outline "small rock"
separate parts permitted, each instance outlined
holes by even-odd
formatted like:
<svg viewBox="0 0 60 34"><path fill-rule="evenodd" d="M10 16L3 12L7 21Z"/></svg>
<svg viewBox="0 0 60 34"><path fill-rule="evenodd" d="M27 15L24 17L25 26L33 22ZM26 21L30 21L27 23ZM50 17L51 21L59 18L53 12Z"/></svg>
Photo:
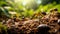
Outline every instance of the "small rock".
<svg viewBox="0 0 60 34"><path fill-rule="evenodd" d="M58 23L60 26L60 19L58 19Z"/></svg>
<svg viewBox="0 0 60 34"><path fill-rule="evenodd" d="M47 34L50 29L51 28L47 25L45 24L41 24L37 27L38 29L38 33L43 34Z"/></svg>

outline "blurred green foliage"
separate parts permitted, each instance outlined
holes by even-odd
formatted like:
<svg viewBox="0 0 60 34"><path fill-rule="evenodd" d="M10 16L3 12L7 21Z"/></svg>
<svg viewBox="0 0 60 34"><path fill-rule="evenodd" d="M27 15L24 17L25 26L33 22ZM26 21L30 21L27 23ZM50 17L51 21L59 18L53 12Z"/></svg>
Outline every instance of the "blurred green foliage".
<svg viewBox="0 0 60 34"><path fill-rule="evenodd" d="M7 27L0 22L0 33L2 33L4 31L5 34L7 34Z"/></svg>
<svg viewBox="0 0 60 34"><path fill-rule="evenodd" d="M34 12L41 12L41 11L49 12L51 8L52 9L52 8L57 8L59 13L60 12L60 7L59 6L60 6L59 2L60 3L60 0L40 0L41 2L40 4L37 3L37 0L29 1L31 2L26 4L24 7L23 2L22 0L20 2L18 2L16 0L0 0L0 2L1 4L0 4L0 7L4 8L4 10L1 9L0 10L2 10L2 12L4 12L5 15L8 16L9 15L9 12L16 12L16 15L18 18L19 16L31 17L34 14ZM11 14L10 18L12 16L15 15L15 14ZM10 7L10 8L4 8L4 7ZM1 13L1 11L0 12ZM6 9L6 10L5 10Z"/></svg>

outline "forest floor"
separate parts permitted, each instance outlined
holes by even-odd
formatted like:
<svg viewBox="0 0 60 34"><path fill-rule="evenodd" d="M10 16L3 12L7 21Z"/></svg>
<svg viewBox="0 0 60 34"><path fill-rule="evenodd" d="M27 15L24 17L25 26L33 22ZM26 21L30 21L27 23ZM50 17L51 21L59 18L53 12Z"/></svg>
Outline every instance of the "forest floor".
<svg viewBox="0 0 60 34"><path fill-rule="evenodd" d="M41 19L40 17L35 19L34 20L34 16L31 20L31 18L22 18L22 20L21 20L17 18L9 19L6 21L1 22L3 23L3 25L7 26L7 34L60 34L60 13L57 12L57 9L55 9L50 11L52 12L48 14L42 13L44 15ZM2 34L4 32L1 33ZM6 33L4 33L4 34L5 34Z"/></svg>

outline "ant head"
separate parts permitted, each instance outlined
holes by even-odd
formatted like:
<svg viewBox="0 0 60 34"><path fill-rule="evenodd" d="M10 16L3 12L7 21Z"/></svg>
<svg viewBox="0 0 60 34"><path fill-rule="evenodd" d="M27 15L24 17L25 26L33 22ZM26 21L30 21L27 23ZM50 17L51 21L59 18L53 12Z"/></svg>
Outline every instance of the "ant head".
<svg viewBox="0 0 60 34"><path fill-rule="evenodd" d="M58 11L58 9L56 8L54 8L54 11Z"/></svg>
<svg viewBox="0 0 60 34"><path fill-rule="evenodd" d="M46 12L42 12L43 15L46 15Z"/></svg>

